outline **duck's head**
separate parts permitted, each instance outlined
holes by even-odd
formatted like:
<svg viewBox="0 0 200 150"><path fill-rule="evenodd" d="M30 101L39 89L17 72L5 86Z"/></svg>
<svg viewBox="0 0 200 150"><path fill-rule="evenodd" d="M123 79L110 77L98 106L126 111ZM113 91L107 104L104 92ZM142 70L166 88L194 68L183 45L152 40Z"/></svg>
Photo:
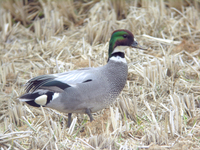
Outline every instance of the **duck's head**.
<svg viewBox="0 0 200 150"><path fill-rule="evenodd" d="M110 58L115 57L120 57L124 58L124 50L127 48L125 47L141 48L138 45L137 41L134 40L134 36L133 35L130 31L122 29L118 30L117 30L113 32L109 43L109 49L108 53L109 57L108 60L109 62Z"/></svg>

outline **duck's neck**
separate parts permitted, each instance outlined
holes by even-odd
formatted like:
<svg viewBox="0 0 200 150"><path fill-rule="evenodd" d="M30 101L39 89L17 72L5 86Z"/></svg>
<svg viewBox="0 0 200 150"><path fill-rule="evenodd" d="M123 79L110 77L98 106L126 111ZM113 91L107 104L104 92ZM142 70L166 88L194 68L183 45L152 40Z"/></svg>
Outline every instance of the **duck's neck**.
<svg viewBox="0 0 200 150"><path fill-rule="evenodd" d="M124 46L120 46L116 47L109 57L108 60L108 62L111 60L118 62L120 62L127 63L125 57L124 49L126 49L126 47Z"/></svg>

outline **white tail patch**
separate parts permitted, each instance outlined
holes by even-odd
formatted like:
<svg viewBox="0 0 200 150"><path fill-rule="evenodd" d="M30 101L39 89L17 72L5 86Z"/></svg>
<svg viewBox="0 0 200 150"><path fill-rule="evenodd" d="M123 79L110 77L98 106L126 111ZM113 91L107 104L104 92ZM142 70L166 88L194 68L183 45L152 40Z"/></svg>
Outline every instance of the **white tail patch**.
<svg viewBox="0 0 200 150"><path fill-rule="evenodd" d="M52 99L52 100L56 99L59 95L59 93L54 93Z"/></svg>
<svg viewBox="0 0 200 150"><path fill-rule="evenodd" d="M37 103L39 105L46 105L47 101L47 95L42 95L40 96L35 99L35 103Z"/></svg>

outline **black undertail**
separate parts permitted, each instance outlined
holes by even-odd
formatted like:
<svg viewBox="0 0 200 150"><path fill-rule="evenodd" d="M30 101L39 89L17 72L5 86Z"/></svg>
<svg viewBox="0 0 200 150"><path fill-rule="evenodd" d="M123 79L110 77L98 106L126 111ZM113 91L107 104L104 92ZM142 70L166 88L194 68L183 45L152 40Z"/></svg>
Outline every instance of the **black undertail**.
<svg viewBox="0 0 200 150"><path fill-rule="evenodd" d="M46 104L42 106L46 107L44 106L46 105L52 100L54 93L55 92L51 92L49 90L48 92L40 94L38 93L40 92L30 93L25 94L19 98L22 99L26 99L30 101L25 101L26 103L32 106L36 107L40 107L42 105L37 104L35 101L35 99L43 95L47 95L47 100Z"/></svg>

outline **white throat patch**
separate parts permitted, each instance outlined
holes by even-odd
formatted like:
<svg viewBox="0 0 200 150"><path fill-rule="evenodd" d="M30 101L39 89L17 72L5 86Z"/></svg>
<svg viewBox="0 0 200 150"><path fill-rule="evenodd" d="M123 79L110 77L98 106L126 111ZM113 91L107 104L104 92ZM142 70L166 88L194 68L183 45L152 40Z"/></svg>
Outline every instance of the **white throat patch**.
<svg viewBox="0 0 200 150"><path fill-rule="evenodd" d="M121 56L113 56L109 59L111 60L119 62L127 63L125 58L119 57ZM125 49L129 47L127 46L119 46L115 47L115 48L113 52L114 53L121 52L125 53Z"/></svg>
<svg viewBox="0 0 200 150"><path fill-rule="evenodd" d="M118 46L116 47L115 47L114 51L111 53L121 52L125 53L125 50L129 47L127 46Z"/></svg>

